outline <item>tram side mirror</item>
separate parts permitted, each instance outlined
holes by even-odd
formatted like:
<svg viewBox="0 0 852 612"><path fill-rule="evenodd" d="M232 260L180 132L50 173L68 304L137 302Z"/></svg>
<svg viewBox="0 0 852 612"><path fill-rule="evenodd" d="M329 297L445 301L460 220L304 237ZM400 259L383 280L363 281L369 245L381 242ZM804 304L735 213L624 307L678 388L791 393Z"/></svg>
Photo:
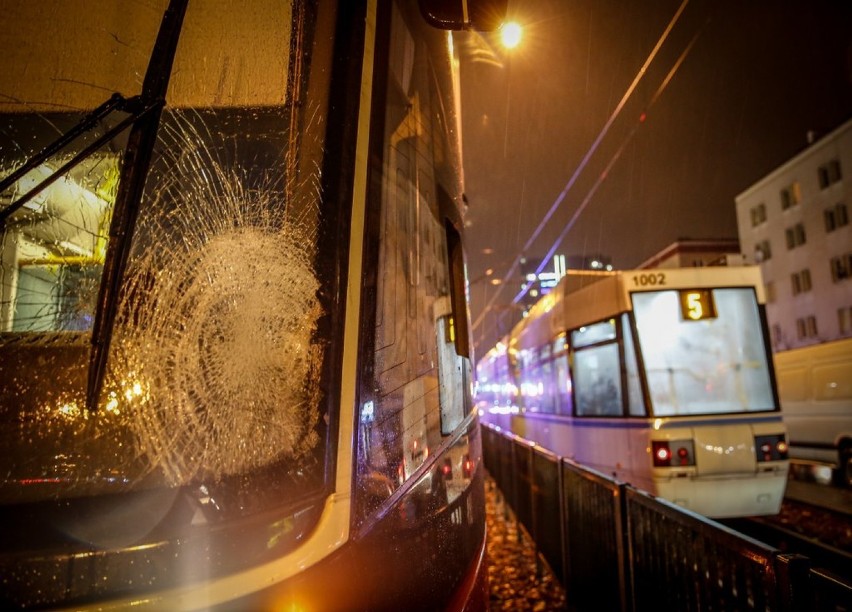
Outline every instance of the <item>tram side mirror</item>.
<svg viewBox="0 0 852 612"><path fill-rule="evenodd" d="M496 30L504 22L507 12L508 0L419 0L420 10L427 22L434 27L445 30L467 30L490 31Z"/></svg>

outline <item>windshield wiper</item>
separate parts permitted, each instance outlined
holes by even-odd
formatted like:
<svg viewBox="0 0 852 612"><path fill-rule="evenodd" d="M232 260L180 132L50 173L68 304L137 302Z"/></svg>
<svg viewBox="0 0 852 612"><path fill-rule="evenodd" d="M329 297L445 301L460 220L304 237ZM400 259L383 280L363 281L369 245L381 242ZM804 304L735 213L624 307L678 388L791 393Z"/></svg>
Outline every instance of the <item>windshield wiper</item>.
<svg viewBox="0 0 852 612"><path fill-rule="evenodd" d="M162 110L165 100L175 54L188 0L172 0L165 12L146 73L139 99L141 107L149 110L135 120L128 138L124 163L121 170L97 305L90 349L86 404L87 410L96 411L103 384L118 302L118 295L126 266L143 190L153 152Z"/></svg>
<svg viewBox="0 0 852 612"><path fill-rule="evenodd" d="M27 192L11 202L0 211L0 229L4 228L8 218L27 203L36 195L91 155L125 129L143 113L135 112L137 99L128 100L116 92L109 99L83 118L80 122L23 164L0 182L0 193L4 193L29 172L42 164L79 138L94 128L113 111L130 112L130 116L110 129L66 163L39 182Z"/></svg>

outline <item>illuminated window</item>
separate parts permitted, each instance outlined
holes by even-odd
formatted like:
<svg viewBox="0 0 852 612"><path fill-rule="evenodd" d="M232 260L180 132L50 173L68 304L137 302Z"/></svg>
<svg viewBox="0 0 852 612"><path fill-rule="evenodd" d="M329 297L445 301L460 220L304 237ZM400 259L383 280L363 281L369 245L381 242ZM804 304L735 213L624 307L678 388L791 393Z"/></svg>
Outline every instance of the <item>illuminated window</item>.
<svg viewBox="0 0 852 612"><path fill-rule="evenodd" d="M786 210L801 203L801 188L797 180L786 188L781 190L780 194L782 207L782 210Z"/></svg>

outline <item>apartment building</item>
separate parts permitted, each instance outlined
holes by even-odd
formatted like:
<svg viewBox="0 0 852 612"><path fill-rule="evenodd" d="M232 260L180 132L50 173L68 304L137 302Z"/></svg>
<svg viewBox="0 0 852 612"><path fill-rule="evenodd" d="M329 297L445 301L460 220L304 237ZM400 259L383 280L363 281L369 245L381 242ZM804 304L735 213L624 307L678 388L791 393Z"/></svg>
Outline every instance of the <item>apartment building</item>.
<svg viewBox="0 0 852 612"><path fill-rule="evenodd" d="M735 197L739 240L746 263L760 264L767 294L767 317L769 321L773 352L852 336L852 226L849 221L852 204L852 119L817 141Z"/></svg>

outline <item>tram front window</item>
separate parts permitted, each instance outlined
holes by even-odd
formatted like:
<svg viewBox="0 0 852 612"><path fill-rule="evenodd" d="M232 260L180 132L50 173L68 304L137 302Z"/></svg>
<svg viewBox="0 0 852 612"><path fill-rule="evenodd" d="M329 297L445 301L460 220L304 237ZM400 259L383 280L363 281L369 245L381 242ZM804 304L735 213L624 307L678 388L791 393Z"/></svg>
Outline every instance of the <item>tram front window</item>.
<svg viewBox="0 0 852 612"><path fill-rule="evenodd" d="M320 185L329 79L309 80L313 70L327 75L332 53L302 50L321 37L326 50L331 36L285 1L262 0L249 11L227 2L188 3L150 162L132 231L123 233L112 227L133 141L134 102L112 107L83 131L74 130L115 92L128 101L139 95L166 3L133 4L118 11L109 1L99 8L56 1L49 12L26 2L10 3L0 78L0 99L0 179L10 177L0 199L0 469L0 506L73 500L88 504L110 494L190 493L211 521L306 503L324 489L328 422L320 373L331 341L322 295L334 294L331 275L321 275L343 249L318 249L319 235L337 222L323 202ZM127 265L117 280L115 317L106 319L110 341L100 394L91 403L91 369L94 332L111 251L120 242L127 247ZM41 160L44 148L70 134L65 145Z"/></svg>
<svg viewBox="0 0 852 612"><path fill-rule="evenodd" d="M754 290L750 288L712 289L712 298L715 304L715 316L693 320L683 314L679 292L674 290L633 293L632 297L640 350L644 363L654 416L733 413L774 410L774 403L767 359L767 351Z"/></svg>

